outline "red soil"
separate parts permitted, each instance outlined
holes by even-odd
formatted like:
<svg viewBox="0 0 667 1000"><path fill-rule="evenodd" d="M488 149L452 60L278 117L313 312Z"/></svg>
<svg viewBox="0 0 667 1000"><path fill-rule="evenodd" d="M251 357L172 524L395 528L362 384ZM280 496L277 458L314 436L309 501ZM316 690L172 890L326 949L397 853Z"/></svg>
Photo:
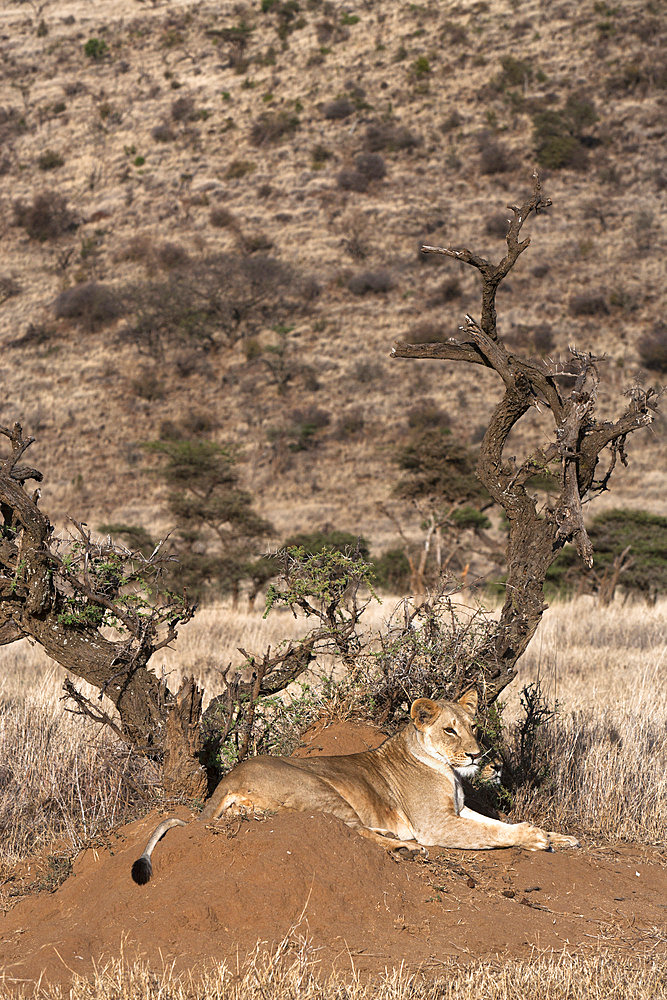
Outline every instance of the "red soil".
<svg viewBox="0 0 667 1000"><path fill-rule="evenodd" d="M73 973L88 973L93 962L118 955L122 945L127 958L145 957L161 968L163 960L193 970L213 960L235 962L253 949L258 940L275 945L289 932L312 939L324 968L352 962L358 969L372 971L402 963L434 969L446 957L527 957L533 948L578 950L603 944L615 949L653 948L663 935L667 910L667 859L665 852L641 847L601 848L585 843L583 850L528 854L515 849L486 852L434 851L428 861L395 861L334 818L323 814L276 814L260 820L231 820L214 830L197 823L170 831L154 852L154 880L142 888L131 882L130 868L159 817L154 813L109 835L104 843L79 855L72 874L55 893L38 893L22 900L0 920L0 963L7 983L27 984L43 975L47 982L68 983ZM300 752L349 752L377 744L377 734L367 727L339 725L311 732L311 743Z"/></svg>

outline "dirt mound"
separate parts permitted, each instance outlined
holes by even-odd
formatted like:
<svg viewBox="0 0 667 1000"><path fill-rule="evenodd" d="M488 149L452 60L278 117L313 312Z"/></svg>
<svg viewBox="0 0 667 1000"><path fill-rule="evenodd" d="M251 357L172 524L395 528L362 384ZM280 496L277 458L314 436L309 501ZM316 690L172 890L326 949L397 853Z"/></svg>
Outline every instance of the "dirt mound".
<svg viewBox="0 0 667 1000"><path fill-rule="evenodd" d="M76 859L72 875L55 893L35 895L20 902L0 922L0 960L7 982L27 983L43 975L47 982L68 982L73 972L87 973L92 962L124 952L128 958L143 956L161 967L164 960L190 970L224 958L234 963L261 941L274 945L290 932L311 938L325 969L352 960L360 970L374 970L402 963L436 967L446 956L527 956L533 948L590 947L603 938L607 946L636 949L644 942L654 947L666 918L667 880L665 852L631 849L528 854L515 849L490 852L435 851L429 861L397 862L329 815L284 813L260 819L233 819L213 829L198 823L172 830L155 850L153 881L141 888L131 881L130 868L159 817L155 813L114 833ZM345 734L334 731L325 737L344 744Z"/></svg>

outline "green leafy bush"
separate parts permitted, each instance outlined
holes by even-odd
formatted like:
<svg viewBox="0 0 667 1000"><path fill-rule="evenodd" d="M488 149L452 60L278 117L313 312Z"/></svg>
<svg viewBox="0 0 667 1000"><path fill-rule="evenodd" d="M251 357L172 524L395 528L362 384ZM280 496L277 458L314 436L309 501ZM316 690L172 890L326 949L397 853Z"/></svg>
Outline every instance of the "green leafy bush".
<svg viewBox="0 0 667 1000"><path fill-rule="evenodd" d="M619 578L619 584L624 590L636 593L650 599L667 592L667 518L640 510L615 509L596 516L588 529L594 552L594 571L588 571L581 562L572 546L566 546L548 571L547 578L548 587L559 592L572 592L578 590L595 593L599 591L601 582L612 567L615 559L628 547L632 562Z"/></svg>
<svg viewBox="0 0 667 1000"><path fill-rule="evenodd" d="M102 60L104 58L109 54L109 49L107 43L103 40L92 36L84 45L84 52L87 57L96 61Z"/></svg>
<svg viewBox="0 0 667 1000"><path fill-rule="evenodd" d="M473 501L488 500L488 495L475 475L476 457L467 446L453 438L447 429L442 427L417 431L397 455L398 465L405 473L395 488L395 495L410 499L429 496L450 502L461 500Z"/></svg>

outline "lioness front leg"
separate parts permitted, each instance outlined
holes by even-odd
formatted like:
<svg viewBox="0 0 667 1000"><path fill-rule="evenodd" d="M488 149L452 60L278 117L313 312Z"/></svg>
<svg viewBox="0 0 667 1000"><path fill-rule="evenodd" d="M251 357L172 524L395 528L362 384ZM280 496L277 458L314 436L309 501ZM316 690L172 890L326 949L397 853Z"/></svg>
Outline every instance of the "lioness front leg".
<svg viewBox="0 0 667 1000"><path fill-rule="evenodd" d="M451 818L442 831L439 846L478 850L487 850L496 848L516 846L531 851L550 850L553 845L578 847L576 838L554 833L547 832L527 822L511 824L480 815L464 806L459 815Z"/></svg>

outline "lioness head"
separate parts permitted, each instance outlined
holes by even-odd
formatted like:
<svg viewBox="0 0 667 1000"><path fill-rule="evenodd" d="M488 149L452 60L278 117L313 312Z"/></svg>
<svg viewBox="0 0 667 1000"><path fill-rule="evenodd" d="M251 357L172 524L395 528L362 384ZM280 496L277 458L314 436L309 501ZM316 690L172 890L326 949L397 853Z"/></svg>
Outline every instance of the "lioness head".
<svg viewBox="0 0 667 1000"><path fill-rule="evenodd" d="M420 698L413 702L410 712L413 723L419 734L419 740L427 754L447 763L463 776L471 776L477 769L476 762L481 756L481 749L474 736L472 727L478 700L476 690L472 689L465 694L456 702L436 701L426 698Z"/></svg>

